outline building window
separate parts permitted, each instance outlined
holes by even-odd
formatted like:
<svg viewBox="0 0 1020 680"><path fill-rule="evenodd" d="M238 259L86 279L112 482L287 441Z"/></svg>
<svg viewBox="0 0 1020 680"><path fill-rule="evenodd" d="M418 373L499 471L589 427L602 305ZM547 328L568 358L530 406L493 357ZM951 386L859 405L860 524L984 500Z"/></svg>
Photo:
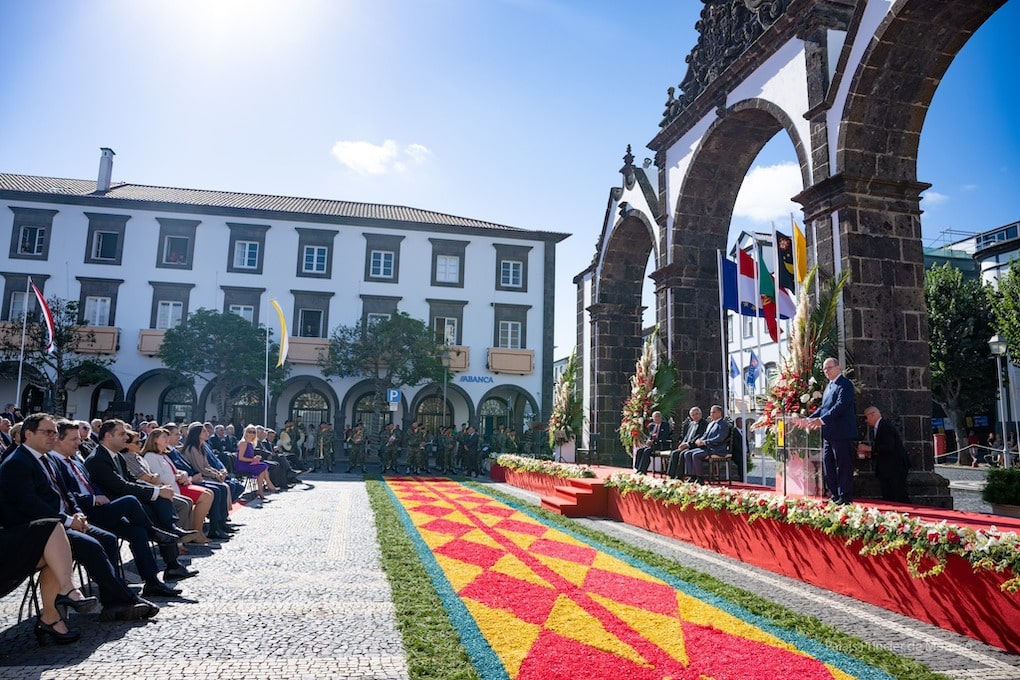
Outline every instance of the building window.
<svg viewBox="0 0 1020 680"><path fill-rule="evenodd" d="M531 246L521 246L501 244L493 244L496 251L495 286L496 290L502 290L518 292L527 292L528 276L528 262Z"/></svg>
<svg viewBox="0 0 1020 680"><path fill-rule="evenodd" d="M394 268L395 254L390 251L371 251L371 261L370 276L373 278L382 278L391 279L394 275Z"/></svg>
<svg viewBox="0 0 1020 680"><path fill-rule="evenodd" d="M119 234L115 232L98 231L94 233L93 239L92 258L96 260L115 261L118 257L120 242Z"/></svg>
<svg viewBox="0 0 1020 680"><path fill-rule="evenodd" d="M192 269L196 231L199 221L168 218L155 218L160 226L159 237L156 260L156 267L161 268L184 269Z"/></svg>
<svg viewBox="0 0 1020 680"><path fill-rule="evenodd" d="M118 292L123 280L77 277L80 284L80 291L78 301L78 322L84 325L103 326L116 326L116 313Z"/></svg>
<svg viewBox="0 0 1020 680"><path fill-rule="evenodd" d="M82 320L85 325L92 326L108 326L109 322L111 305L111 298L106 296L96 296L90 295L85 297L85 303L82 316Z"/></svg>
<svg viewBox="0 0 1020 680"><path fill-rule="evenodd" d="M322 274L326 273L327 255L327 248L322 246L307 246L304 248L303 265L302 273L309 273Z"/></svg>
<svg viewBox="0 0 1020 680"><path fill-rule="evenodd" d="M503 260L500 264L500 285L504 288L522 288L522 283L523 263L519 261Z"/></svg>
<svg viewBox="0 0 1020 680"><path fill-rule="evenodd" d="M259 243L252 241L236 241L234 248L234 268L239 269L257 269L259 261Z"/></svg>
<svg viewBox="0 0 1020 680"><path fill-rule="evenodd" d="M365 280L386 283L398 283L400 267L400 247L405 236L363 233L366 240L365 275Z"/></svg>
<svg viewBox="0 0 1020 680"><path fill-rule="evenodd" d="M186 422L191 421L195 399L194 389L189 386L182 385L168 388L163 392L159 399L159 406L160 422Z"/></svg>
<svg viewBox="0 0 1020 680"><path fill-rule="evenodd" d="M427 299L429 306L429 318L436 337L437 342L449 345L462 345L462 332L465 301Z"/></svg>
<svg viewBox="0 0 1020 680"><path fill-rule="evenodd" d="M227 223L230 233L227 267L227 272L233 272L251 274L262 274L264 265L265 239L269 226Z"/></svg>
<svg viewBox="0 0 1020 680"><path fill-rule="evenodd" d="M9 256L14 259L33 259L44 260L48 258L49 240L48 236L52 233L52 225L53 217L58 211L29 208L9 207L14 214Z"/></svg>
<svg viewBox="0 0 1020 680"><path fill-rule="evenodd" d="M322 310L314 309L300 309L298 313L299 327L299 331L298 335L301 337L316 338L324 337L322 325L323 314Z"/></svg>
<svg viewBox="0 0 1020 680"><path fill-rule="evenodd" d="M10 298L9 315L8 320L16 322L24 321L27 309L26 304L30 297L23 291L12 291ZM33 294L32 299L35 299Z"/></svg>
<svg viewBox="0 0 1020 680"><path fill-rule="evenodd" d="M299 337L316 338L323 338L328 337L329 325L329 307L333 292L291 290L294 297L294 305L295 335Z"/></svg>
<svg viewBox="0 0 1020 680"><path fill-rule="evenodd" d="M379 296L362 294L361 297L363 305L361 317L362 327L366 328L369 324L379 320L387 320L397 313L398 304L401 298L394 296Z"/></svg>
<svg viewBox="0 0 1020 680"><path fill-rule="evenodd" d="M254 324L255 320L255 309L253 305L233 304L228 307L229 313L235 314Z"/></svg>
<svg viewBox="0 0 1020 680"><path fill-rule="evenodd" d="M298 246L299 260L298 258L296 275L301 277L320 278L331 278L333 251L335 236L340 232L336 230L296 228L299 237Z"/></svg>
<svg viewBox="0 0 1020 680"><path fill-rule="evenodd" d="M259 312L261 305L261 296L265 292L265 288L257 288L222 286L224 299L223 312L237 314L248 320L254 325L259 325Z"/></svg>
<svg viewBox="0 0 1020 680"><path fill-rule="evenodd" d="M432 286L455 287L464 287L464 262L466 248L469 242L434 238L428 239L432 245L432 278L431 282Z"/></svg>
<svg viewBox="0 0 1020 680"><path fill-rule="evenodd" d="M177 326L188 317L190 293L195 284L156 282L150 282L153 289L153 298L150 320L150 328L161 330L166 330Z"/></svg>
<svg viewBox="0 0 1020 680"><path fill-rule="evenodd" d="M523 346L521 340L522 334L522 324L517 321L499 321L498 339L496 346L500 348L511 349L519 349Z"/></svg>
<svg viewBox="0 0 1020 680"><path fill-rule="evenodd" d="M117 265L121 265L127 221L131 216L85 213L89 220L88 239L88 246L85 259L86 263Z"/></svg>
<svg viewBox="0 0 1020 680"><path fill-rule="evenodd" d="M183 308L183 303L178 301L166 301L162 300L157 302L157 311L155 328L159 330L166 330L178 326L182 320Z"/></svg>
<svg viewBox="0 0 1020 680"><path fill-rule="evenodd" d="M755 317L741 316L741 323L743 338L751 338L754 334L754 329Z"/></svg>
<svg viewBox="0 0 1020 680"><path fill-rule="evenodd" d="M371 326L377 323L388 321L392 318L391 314L385 313L368 313L367 316L367 320L366 325Z"/></svg>
<svg viewBox="0 0 1020 680"><path fill-rule="evenodd" d="M493 347L509 349L522 349L527 347L527 316L530 306L522 305L494 304L494 324Z"/></svg>

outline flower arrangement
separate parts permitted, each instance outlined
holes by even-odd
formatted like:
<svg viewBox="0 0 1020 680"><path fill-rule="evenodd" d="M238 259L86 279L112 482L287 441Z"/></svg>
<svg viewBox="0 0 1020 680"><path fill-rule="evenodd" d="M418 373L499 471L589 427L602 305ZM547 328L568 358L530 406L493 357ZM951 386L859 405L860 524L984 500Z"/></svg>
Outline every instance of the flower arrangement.
<svg viewBox="0 0 1020 680"><path fill-rule="evenodd" d="M549 444L551 448L570 441L578 435L582 427L581 402L576 393L576 380L578 368L576 361L576 354L572 351L564 371L558 379L553 394L552 411L548 422Z"/></svg>
<svg viewBox="0 0 1020 680"><path fill-rule="evenodd" d="M669 479L659 479L619 472L606 480L605 486L619 489L622 495L635 491L647 498L683 508L708 509L746 516L749 522L762 518L815 529L831 536L845 538L848 545L856 540L862 542L861 555L877 555L907 548L907 567L913 577L922 578L943 573L948 555L957 555L970 563L974 569L983 569L1001 573L1009 570L1013 575L999 586L1003 592L1020 593L1020 536L1013 532L1001 532L994 528L977 530L954 525L944 521L936 523L915 518L906 513L886 512L856 504L839 505L823 500L695 484Z"/></svg>
<svg viewBox="0 0 1020 680"><path fill-rule="evenodd" d="M595 478L595 474L588 466L584 466L557 462L508 454L504 454L496 457L496 463L501 466L517 472L531 472L544 474L563 479L576 478Z"/></svg>
<svg viewBox="0 0 1020 680"><path fill-rule="evenodd" d="M676 379L676 370L673 364L667 361L655 362L655 346L658 335L657 327L645 342L642 354L635 366L635 373L631 378L631 391L622 411L621 425L618 429L620 440L627 452L632 455L634 445L639 442L653 411L660 410L667 419L675 406L683 396L683 390Z"/></svg>
<svg viewBox="0 0 1020 680"><path fill-rule="evenodd" d="M808 417L820 407L822 399L821 387L825 379L820 366L815 364L820 350L828 350L835 345L837 328L835 324L839 295L848 278L848 271L839 278L831 280L819 297L818 304L812 309L809 294L812 282L819 272L816 265L807 275L800 289L789 344L789 353L782 363L778 377L764 397L762 407L763 414L752 426L753 430L764 428L773 435L777 424L784 416Z"/></svg>

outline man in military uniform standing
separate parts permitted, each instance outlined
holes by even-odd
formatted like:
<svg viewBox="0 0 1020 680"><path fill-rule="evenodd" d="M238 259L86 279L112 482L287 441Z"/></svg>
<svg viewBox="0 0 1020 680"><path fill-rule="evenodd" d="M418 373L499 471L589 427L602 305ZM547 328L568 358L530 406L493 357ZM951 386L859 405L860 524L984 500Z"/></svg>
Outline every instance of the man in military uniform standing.
<svg viewBox="0 0 1020 680"><path fill-rule="evenodd" d="M331 424L327 422L320 423L320 427L315 440L315 452L318 465L325 465L327 472L332 473L334 462L334 435Z"/></svg>
<svg viewBox="0 0 1020 680"><path fill-rule="evenodd" d="M424 428L417 422L413 422L410 431L406 434L408 452L407 457L409 474L419 474L428 470L427 453L425 449L426 436Z"/></svg>
<svg viewBox="0 0 1020 680"><path fill-rule="evenodd" d="M351 446L348 467L346 472L351 472L355 467L359 467L363 473L366 472L365 463L365 447L366 447L363 423L359 421L355 426L349 438L349 442Z"/></svg>
<svg viewBox="0 0 1020 680"><path fill-rule="evenodd" d="M383 434L382 451L382 455L383 473L390 470L397 474L397 461L399 457L402 437L402 433L399 427L392 424L387 425Z"/></svg>

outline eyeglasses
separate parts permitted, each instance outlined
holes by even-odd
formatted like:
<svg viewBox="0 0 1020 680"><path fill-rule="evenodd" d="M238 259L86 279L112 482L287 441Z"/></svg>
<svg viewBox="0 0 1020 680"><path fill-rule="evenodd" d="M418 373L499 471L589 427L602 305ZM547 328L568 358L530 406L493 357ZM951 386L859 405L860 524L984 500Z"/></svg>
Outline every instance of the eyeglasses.
<svg viewBox="0 0 1020 680"><path fill-rule="evenodd" d="M37 429L36 432L47 436L57 436L57 429Z"/></svg>

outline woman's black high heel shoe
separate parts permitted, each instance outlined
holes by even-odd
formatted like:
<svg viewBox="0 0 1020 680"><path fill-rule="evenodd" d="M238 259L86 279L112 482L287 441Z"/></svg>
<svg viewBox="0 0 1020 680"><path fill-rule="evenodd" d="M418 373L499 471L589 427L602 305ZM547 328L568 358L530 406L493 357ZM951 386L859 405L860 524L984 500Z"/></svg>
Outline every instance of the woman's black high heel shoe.
<svg viewBox="0 0 1020 680"><path fill-rule="evenodd" d="M63 610L64 619L66 616L66 612L69 607L78 613L93 613L97 608L99 603L97 597L86 597L76 600L70 599L69 594L58 594L54 603L58 610Z"/></svg>
<svg viewBox="0 0 1020 680"><path fill-rule="evenodd" d="M72 643L78 640L81 636L80 631L75 630L68 628L67 633L62 633L54 629L54 626L62 620L62 618L53 624L45 624L40 617L37 619L34 631L38 643L41 647L45 645L48 637L59 645Z"/></svg>

